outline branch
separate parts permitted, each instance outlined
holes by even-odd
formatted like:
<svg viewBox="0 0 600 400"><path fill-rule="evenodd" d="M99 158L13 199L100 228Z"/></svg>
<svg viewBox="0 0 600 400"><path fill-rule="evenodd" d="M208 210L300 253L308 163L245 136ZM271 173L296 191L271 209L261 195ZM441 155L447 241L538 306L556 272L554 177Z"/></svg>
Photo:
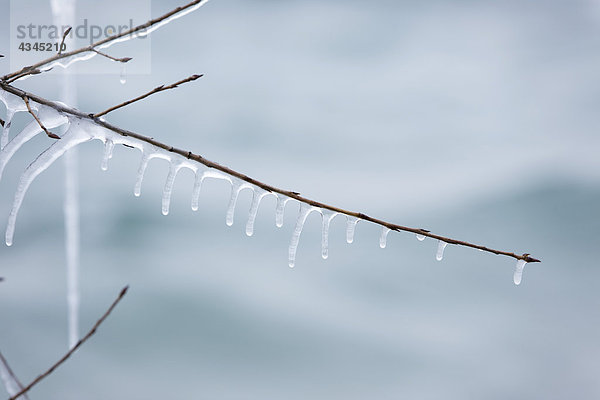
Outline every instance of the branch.
<svg viewBox="0 0 600 400"><path fill-rule="evenodd" d="M65 113L84 119L91 120L97 124L122 136L134 138L170 152L180 155L235 177L253 185L257 186L269 192L281 194L305 204L365 220L392 230L409 232L439 240L447 243L476 249L498 255L502 255L525 261L529 263L540 262L537 258L532 258L528 252L521 255L511 252L493 249L484 246L450 238L435 234L425 229L408 227L392 223L360 213L347 210L315 201L301 196L298 192L288 191L266 184L236 171L188 151L178 149L160 142L152 138L112 125L105 121L79 111L26 92L0 81L0 88L21 97L26 96L39 103L51 107L60 112Z"/></svg>
<svg viewBox="0 0 600 400"><path fill-rule="evenodd" d="M59 48L58 55L61 55L62 51L62 47L66 39L67 35L71 32L72 28L72 27L69 26L65 31L63 34L61 42Z"/></svg>
<svg viewBox="0 0 600 400"><path fill-rule="evenodd" d="M7 361L1 352L0 353L0 363L2 363L4 370L8 373L8 377L7 378L12 380L19 390L23 390L23 386L22 384L12 370L9 365ZM28 400L28 396L24 394L24 399ZM9 388L7 387L7 391L9 391ZM6 386L7 385L9 384L5 382ZM0 281L2 281L2 278L0 278Z"/></svg>
<svg viewBox="0 0 600 400"><path fill-rule="evenodd" d="M176 18L177 14L183 15L186 11L191 11L194 6L200 7L205 4L209 0L195 0L183 6L178 7L163 15L131 29L114 35L78 49L65 53L59 53L54 56L41 61L33 65L25 67L18 71L2 76L0 80L6 83L10 83L25 76L33 74L35 70L39 73L47 66L52 63L59 60L83 53L93 51L98 47L102 48L107 47L119 39L126 36L140 33L172 17Z"/></svg>
<svg viewBox="0 0 600 400"><path fill-rule="evenodd" d="M102 56L114 61L124 63L126 63L133 59L130 57L117 58L109 55L105 53L99 51L95 49L90 50Z"/></svg>
<svg viewBox="0 0 600 400"><path fill-rule="evenodd" d="M200 75L193 75L189 77L167 86L162 85L155 88L149 92L145 94L112 107L106 110L96 114L92 114L91 117L95 119L107 114L115 110L123 107L148 97L153 94L163 91L173 89L178 87L178 85L186 83L192 81L194 81L203 76L202 74Z"/></svg>
<svg viewBox="0 0 600 400"><path fill-rule="evenodd" d="M30 113L38 124L43 130L47 135L49 137L55 139L60 139L60 137L53 133L49 131L48 130L42 123L32 110L30 106L29 101L27 96L22 96L23 99L25 103L29 113Z"/></svg>
<svg viewBox="0 0 600 400"><path fill-rule="evenodd" d="M127 286L122 289L120 293L107 310L97 321L89 332L75 344L75 346L71 349L60 359L47 370L36 378L28 385L20 391L20 392L9 398L9 400L15 400L22 395L28 392L31 388L53 372L58 367L63 363L82 345L92 336L94 335L97 329L110 314L127 292L129 286Z"/></svg>

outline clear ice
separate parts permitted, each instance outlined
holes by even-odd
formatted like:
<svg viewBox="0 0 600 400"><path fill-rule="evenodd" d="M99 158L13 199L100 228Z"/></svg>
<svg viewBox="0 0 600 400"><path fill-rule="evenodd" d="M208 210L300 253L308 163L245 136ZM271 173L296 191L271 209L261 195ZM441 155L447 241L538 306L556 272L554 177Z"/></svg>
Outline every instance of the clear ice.
<svg viewBox="0 0 600 400"><path fill-rule="evenodd" d="M328 243L329 231L330 223L333 218L339 214L328 210L324 210L321 212L322 216L322 256L323 260L328 258Z"/></svg>
<svg viewBox="0 0 600 400"><path fill-rule="evenodd" d="M347 220L346 229L346 239L347 243L352 243L354 239L354 235L357 222L358 223L359 219L353 216L346 216Z"/></svg>
<svg viewBox="0 0 600 400"><path fill-rule="evenodd" d="M290 242L289 249L289 267L292 268L295 266L295 262L296 254L300 236L305 222L308 216L312 211L316 211L317 209L305 203L301 203L293 234Z"/></svg>
<svg viewBox="0 0 600 400"><path fill-rule="evenodd" d="M438 246L436 256L436 260L440 261L443 259L444 251L447 245L447 243L443 241L439 240L438 242Z"/></svg>
<svg viewBox="0 0 600 400"><path fill-rule="evenodd" d="M526 261L519 259L516 264L514 273L513 278L513 280L515 285L520 285L522 278L524 267L527 263Z"/></svg>
<svg viewBox="0 0 600 400"><path fill-rule="evenodd" d="M380 243L380 248L385 248L387 243L387 237L389 233L391 230L390 229L386 227L382 227L381 235L379 245Z"/></svg>
<svg viewBox="0 0 600 400"><path fill-rule="evenodd" d="M263 197L270 193L262 189L263 188L253 187L253 197L251 205L249 212L249 217L246 226L246 236L252 236L253 234L255 221L261 201Z"/></svg>

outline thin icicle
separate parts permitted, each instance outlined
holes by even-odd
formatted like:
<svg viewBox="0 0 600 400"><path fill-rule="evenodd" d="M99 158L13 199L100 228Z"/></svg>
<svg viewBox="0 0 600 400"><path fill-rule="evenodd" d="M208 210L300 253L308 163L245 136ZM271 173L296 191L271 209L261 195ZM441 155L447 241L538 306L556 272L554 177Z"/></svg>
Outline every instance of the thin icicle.
<svg viewBox="0 0 600 400"><path fill-rule="evenodd" d="M120 82L122 85L126 84L127 78L126 64L124 62L121 66L120 77Z"/></svg>
<svg viewBox="0 0 600 400"><path fill-rule="evenodd" d="M112 158L113 151L114 147L114 143L111 139L107 139L105 143L105 145L103 157L101 165L101 169L105 172L108 168L108 160Z"/></svg>
<svg viewBox="0 0 600 400"><path fill-rule="evenodd" d="M24 389L22 385L16 376L13 372L8 363L0 352L0 377L9 396L13 396L20 392ZM24 394L20 399L24 400L28 400L27 394Z"/></svg>
<svg viewBox="0 0 600 400"><path fill-rule="evenodd" d="M276 226L280 228L281 227L283 226L284 218L285 204L291 199L288 197L280 194L276 194L277 198L276 213Z"/></svg>
<svg viewBox="0 0 600 400"><path fill-rule="evenodd" d="M254 225L260 203L263 197L270 193L260 188L256 187L257 188L253 188L253 197L251 205L249 212L249 218L247 222L246 229L246 236L253 236Z"/></svg>
<svg viewBox="0 0 600 400"><path fill-rule="evenodd" d="M175 162L171 162L168 176L167 177L163 191L162 200L162 214L166 216L169 213L172 191L177 174L182 167L181 163Z"/></svg>
<svg viewBox="0 0 600 400"><path fill-rule="evenodd" d="M141 161L137 172L136 181L134 188L134 195L138 198L141 194L141 189L145 171L151 158L149 154L143 149Z"/></svg>
<svg viewBox="0 0 600 400"><path fill-rule="evenodd" d="M231 194L226 216L226 223L228 226L232 226L234 221L234 214L238 196L240 192L247 184L240 180L236 178L232 178L232 183Z"/></svg>
<svg viewBox="0 0 600 400"><path fill-rule="evenodd" d="M205 171L198 169L195 174L195 180L192 195L191 208L193 211L197 211L199 207L199 199L201 191L202 184L204 179L205 179L206 175Z"/></svg>
<svg viewBox="0 0 600 400"><path fill-rule="evenodd" d="M382 230L379 243L380 244L380 248L385 248L387 243L387 238L388 234L391 230L390 229L386 227L382 227Z"/></svg>
<svg viewBox="0 0 600 400"><path fill-rule="evenodd" d="M2 178L3 172L7 164L16 152L26 143L37 135L42 132L42 130L36 121L32 121L24 127L23 130L13 137L4 148L0 152L0 179ZM49 107L41 106L38 114L39 118L47 129L52 129L64 124L69 120L64 115L60 114L55 110Z"/></svg>
<svg viewBox="0 0 600 400"><path fill-rule="evenodd" d="M416 235L417 240L421 241L425 240L426 236L425 235L417 234Z"/></svg>
<svg viewBox="0 0 600 400"><path fill-rule="evenodd" d="M61 156L69 149L78 145L91 139L79 126L79 121L74 128L72 123L69 129L61 139L54 142L49 148L39 155L35 161L28 166L21 176L15 195L13 205L10 213L5 236L7 245L12 246L17 215L25 195L29 187L35 178Z"/></svg>
<svg viewBox="0 0 600 400"><path fill-rule="evenodd" d="M524 268L524 266L528 263L524 260L519 259L516 264L515 271L514 270L513 280L515 285L520 285Z"/></svg>
<svg viewBox="0 0 600 400"><path fill-rule="evenodd" d="M305 203L301 203L294 231L290 242L289 249L289 267L292 268L295 266L295 262L296 254L300 236L305 222L310 212L316 210L311 206Z"/></svg>
<svg viewBox="0 0 600 400"><path fill-rule="evenodd" d="M328 253L329 245L328 241L330 224L331 220L339 213L331 212L323 209L322 214L322 239L321 243L322 251L322 259L328 259Z"/></svg>
<svg viewBox="0 0 600 400"><path fill-rule="evenodd" d="M352 243L354 239L354 235L357 222L358 224L359 219L355 217L351 216L347 216L346 235L346 239L347 243Z"/></svg>
<svg viewBox="0 0 600 400"><path fill-rule="evenodd" d="M444 251L447 245L447 243L441 240L439 240L438 243L438 247L436 255L436 260L440 261L443 259Z"/></svg>

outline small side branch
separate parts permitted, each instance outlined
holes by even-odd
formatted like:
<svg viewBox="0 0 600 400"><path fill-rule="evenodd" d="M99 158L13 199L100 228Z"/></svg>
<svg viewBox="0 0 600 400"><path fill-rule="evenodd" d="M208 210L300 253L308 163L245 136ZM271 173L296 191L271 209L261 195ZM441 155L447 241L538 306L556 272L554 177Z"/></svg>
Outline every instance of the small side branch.
<svg viewBox="0 0 600 400"><path fill-rule="evenodd" d="M130 57L117 58L109 55L100 51L96 49L94 49L90 50L104 57L117 62L126 63L133 59Z"/></svg>
<svg viewBox="0 0 600 400"><path fill-rule="evenodd" d="M61 42L59 48L58 53L59 57L62 53L62 48L66 39L66 38L71 31L72 29L72 27L68 27L63 34Z"/></svg>
<svg viewBox="0 0 600 400"><path fill-rule="evenodd" d="M46 377L54 372L54 370L62 364L80 347L92 336L95 334L98 328L110 314L116 306L126 294L128 289L128 285L122 289L120 293L107 310L97 321L89 332L81 339L76 343L74 347L70 350L46 371L37 377L28 385L20 391L20 392L9 398L9 400L15 400L29 391L34 386Z"/></svg>
<svg viewBox="0 0 600 400"><path fill-rule="evenodd" d="M163 85L157 87L147 93L130 100L124 102L99 113L91 115L92 118L98 118L107 114L115 110L126 106L133 103L141 100L148 97L153 94L163 91L173 89L178 87L178 85L197 80L199 78L203 76L202 74L198 75L193 75L185 79L179 81L173 84L167 86Z"/></svg>
<svg viewBox="0 0 600 400"><path fill-rule="evenodd" d="M53 133L48 130L32 110L30 106L28 96L24 96L22 97L25 103L29 113L30 113L38 124L43 130L47 135L49 137L55 139L60 139L60 137Z"/></svg>

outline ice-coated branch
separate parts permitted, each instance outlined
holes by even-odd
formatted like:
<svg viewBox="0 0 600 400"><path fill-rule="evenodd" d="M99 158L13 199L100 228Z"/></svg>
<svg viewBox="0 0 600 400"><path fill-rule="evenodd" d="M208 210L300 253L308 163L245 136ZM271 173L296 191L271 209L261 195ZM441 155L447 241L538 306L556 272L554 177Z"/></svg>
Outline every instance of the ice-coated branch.
<svg viewBox="0 0 600 400"><path fill-rule="evenodd" d="M159 27L171 21L197 9L208 2L208 0L195 0L176 8L157 18L150 20L143 24L128 30L103 39L84 47L69 52L59 53L51 57L29 66L24 67L18 71L10 73L1 77L0 80L6 83L10 83L29 75L38 74L49 69L59 61L86 53L92 53L91 56L97 55L97 50L108 47L115 43L140 36L145 36Z"/></svg>
<svg viewBox="0 0 600 400"><path fill-rule="evenodd" d="M130 100L128 100L122 103L112 107L104 111L91 115L92 118L98 118L107 114L115 110L126 106L133 103L141 100L148 97L153 94L163 91L173 89L178 87L178 85L197 80L199 78L203 76L202 74L198 75L193 75L189 77L167 86L163 85L159 86L148 92L142 95Z"/></svg>
<svg viewBox="0 0 600 400"><path fill-rule="evenodd" d="M23 386L15 374L12 370L7 361L0 351L0 377L2 380L7 391L11 396L23 390ZM23 394L23 399L28 400L28 396L25 394Z"/></svg>
<svg viewBox="0 0 600 400"><path fill-rule="evenodd" d="M125 286L120 292L118 296L100 318L96 322L87 334L77 342L77 344L66 353L62 357L43 373L39 375L29 384L14 395L9 398L9 400L15 400L29 391L34 386L49 375L51 374L62 364L80 347L92 336L95 334L98 328L111 313L127 292L129 287Z"/></svg>
<svg viewBox="0 0 600 400"><path fill-rule="evenodd" d="M350 211L335 206L329 205L303 197L297 192L284 190L259 181L248 176L188 151L176 148L160 142L154 139L113 125L101 119L58 103L50 101L36 95L26 92L11 85L0 82L0 88L17 96L21 97L25 96L43 105L50 107L59 112L69 114L78 118L90 121L95 124L125 137L133 138L152 145L168 152L176 154L222 172L232 177L277 195L281 195L285 198L294 199L312 208L325 210L329 213L346 215L353 228L358 220L368 221L381 226L386 229L414 233L420 239L427 237L439 240L444 243L472 248L498 255L506 256L529 263L541 262L538 259L531 257L529 253L519 254L512 252L499 250L476 244L435 234L426 229L409 227L396 224L372 217L362 213ZM349 243L353 239L349 236Z"/></svg>
<svg viewBox="0 0 600 400"><path fill-rule="evenodd" d="M100 51L96 49L95 49L90 50L94 52L97 54L116 62L126 63L132 60L132 58L130 57L117 58L109 55Z"/></svg>
<svg viewBox="0 0 600 400"><path fill-rule="evenodd" d="M61 138L57 135L49 131L43 124L38 117L32 110L30 106L28 96L24 96L22 97L24 101L28 111L33 117L40 127L46 134L49 137L53 139L59 139Z"/></svg>

